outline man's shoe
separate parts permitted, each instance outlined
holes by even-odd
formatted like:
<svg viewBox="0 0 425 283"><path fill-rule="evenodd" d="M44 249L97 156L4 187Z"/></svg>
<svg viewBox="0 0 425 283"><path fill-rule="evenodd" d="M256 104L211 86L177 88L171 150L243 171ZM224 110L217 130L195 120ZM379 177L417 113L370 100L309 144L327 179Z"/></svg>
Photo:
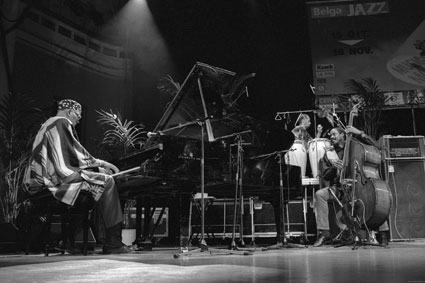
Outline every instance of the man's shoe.
<svg viewBox="0 0 425 283"><path fill-rule="evenodd" d="M65 249L66 252L70 254L82 254L82 250L81 248L69 247Z"/></svg>
<svg viewBox="0 0 425 283"><path fill-rule="evenodd" d="M387 233L387 231L383 231L379 233L381 234L380 240L380 244L383 246L388 246L389 244Z"/></svg>
<svg viewBox="0 0 425 283"><path fill-rule="evenodd" d="M329 243L330 238L328 237L324 237L326 236L321 235L316 241L313 245L313 247L318 247L322 246L327 243Z"/></svg>
<svg viewBox="0 0 425 283"><path fill-rule="evenodd" d="M113 247L103 246L103 254L125 254L132 253L134 250L132 248L125 245L120 246L122 247Z"/></svg>

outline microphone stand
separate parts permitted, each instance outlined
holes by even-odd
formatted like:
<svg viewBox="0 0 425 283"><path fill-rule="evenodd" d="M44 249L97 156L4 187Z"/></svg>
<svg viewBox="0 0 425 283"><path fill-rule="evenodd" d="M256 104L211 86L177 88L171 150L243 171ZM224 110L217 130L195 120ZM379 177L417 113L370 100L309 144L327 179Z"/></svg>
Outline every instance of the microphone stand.
<svg viewBox="0 0 425 283"><path fill-rule="evenodd" d="M205 147L204 143L205 129L206 122L212 118L207 114L206 107L202 87L201 80L198 76L198 86L202 104L204 109L205 118L197 120L189 123L192 124L197 123L201 129L201 179L201 239L199 248L191 251L183 251L180 248L180 253L174 254L174 258L177 258L181 255L185 256L189 256L194 254L198 252L205 252L209 251L211 255L214 251L217 254L231 254L250 255L251 253L246 252L240 253L233 251L229 250L224 253L222 249L212 248L208 247L204 238L205 232L205 203L204 199L205 187Z"/></svg>
<svg viewBox="0 0 425 283"><path fill-rule="evenodd" d="M286 236L285 207L284 186L283 182L284 178L283 173L283 165L282 167L284 153L291 151L289 150L283 150L281 151L276 151L271 153L260 155L252 158L256 159L261 158L268 158L275 155L278 160L279 168L279 216L280 220L278 225L278 223L275 224L280 228L280 235L276 235L282 239L278 239L278 243L274 245L269 246L265 249L272 249L295 248L304 248L307 246L292 243L288 243ZM289 172L287 172L286 177L287 184L289 185Z"/></svg>
<svg viewBox="0 0 425 283"><path fill-rule="evenodd" d="M275 152L277 155L279 167L279 205L281 236L282 242L276 244L268 247L268 249L272 249L295 248L304 248L307 246L297 244L289 243L286 236L286 231L285 210L286 206L285 203L283 179L283 171L282 173L283 167L282 165L283 161L283 153L289 151L287 150ZM287 174L287 182L289 186L289 171ZM289 197L289 192L288 195Z"/></svg>
<svg viewBox="0 0 425 283"><path fill-rule="evenodd" d="M237 147L237 156L235 178L235 184L234 207L233 219L232 232L232 237L230 247L231 250L248 251L252 251L257 249L253 248L242 248L238 247L235 240L236 236L236 224L238 213L238 205L240 205L240 226L239 230L240 240L240 246L245 247L243 236L243 232L244 228L243 224L244 206L243 183L243 143L242 134L248 133L252 133L252 130L247 130L237 133L235 133L217 138L216 140L229 138L232 137L236 137L234 140L238 142L235 144ZM254 234L253 223L252 226L252 238L254 239ZM254 246L255 244L253 239ZM253 212L253 208L251 211Z"/></svg>
<svg viewBox="0 0 425 283"><path fill-rule="evenodd" d="M237 141L237 159L236 164L235 181L235 185L234 208L234 213L233 217L232 234L231 249L235 250L238 248L235 242L236 232L237 209L238 205L238 197L241 202L240 205L241 205L240 232L241 243L244 247L243 238L243 205L242 192L237 192L242 189L242 179L241 174L242 176L241 163L241 136L239 135L236 137Z"/></svg>
<svg viewBox="0 0 425 283"><path fill-rule="evenodd" d="M239 229L240 239L240 244L243 248L245 245L243 238L243 223L244 207L243 184L243 155L242 138L240 134L236 136L237 142L237 157L236 166L235 188L234 211L232 231L232 236L231 249L237 250L238 248L235 242L236 226L237 213L238 201L238 191L239 193L240 217L240 225Z"/></svg>

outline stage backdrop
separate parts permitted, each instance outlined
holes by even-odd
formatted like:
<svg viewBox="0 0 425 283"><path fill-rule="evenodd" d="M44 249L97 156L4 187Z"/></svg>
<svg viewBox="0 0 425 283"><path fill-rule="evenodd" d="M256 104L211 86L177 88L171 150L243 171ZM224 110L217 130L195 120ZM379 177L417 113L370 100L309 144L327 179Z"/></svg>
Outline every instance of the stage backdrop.
<svg viewBox="0 0 425 283"><path fill-rule="evenodd" d="M402 1L398 0L376 1L322 1L308 2L307 7L309 14L309 28L311 45L314 85L319 107L333 102L328 96L349 94L343 84L350 79L361 80L369 77L376 80L381 90L388 93L391 98L388 102L393 105L402 105L411 102L412 93L415 99L419 99L418 103L423 103L425 83L425 1L421 0Z"/></svg>

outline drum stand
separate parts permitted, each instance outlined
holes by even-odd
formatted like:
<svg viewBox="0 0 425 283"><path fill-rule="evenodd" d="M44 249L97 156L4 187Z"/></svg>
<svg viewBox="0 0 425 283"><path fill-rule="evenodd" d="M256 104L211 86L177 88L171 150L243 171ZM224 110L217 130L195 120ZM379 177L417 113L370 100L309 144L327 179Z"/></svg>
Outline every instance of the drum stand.
<svg viewBox="0 0 425 283"><path fill-rule="evenodd" d="M283 174L282 170L283 168L282 164L283 160L283 156L282 154L288 151L280 151L276 153L278 154L277 155L279 167L279 207L280 219L281 243L280 241L276 244L268 247L268 249L272 249L295 248L304 248L307 246L291 243L289 243L286 236L286 230L285 225L286 227L285 218L285 199L284 197ZM287 174L287 179L289 179L289 177ZM289 183L289 180L287 180L287 183Z"/></svg>

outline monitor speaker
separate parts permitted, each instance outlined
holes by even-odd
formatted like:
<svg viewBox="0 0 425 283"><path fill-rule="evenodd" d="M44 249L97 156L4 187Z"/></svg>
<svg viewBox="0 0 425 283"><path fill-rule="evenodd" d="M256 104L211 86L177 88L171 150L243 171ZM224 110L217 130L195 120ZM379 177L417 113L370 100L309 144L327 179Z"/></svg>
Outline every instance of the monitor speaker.
<svg viewBox="0 0 425 283"><path fill-rule="evenodd" d="M423 158L412 159L391 159L386 160L385 164L388 183L392 194L392 206L389 217L391 237L392 240L403 240L419 238L425 238L425 162Z"/></svg>
<svg viewBox="0 0 425 283"><path fill-rule="evenodd" d="M390 160L415 159L425 157L425 136L396 136L384 135L380 140L380 146L383 150L383 156L387 161Z"/></svg>

